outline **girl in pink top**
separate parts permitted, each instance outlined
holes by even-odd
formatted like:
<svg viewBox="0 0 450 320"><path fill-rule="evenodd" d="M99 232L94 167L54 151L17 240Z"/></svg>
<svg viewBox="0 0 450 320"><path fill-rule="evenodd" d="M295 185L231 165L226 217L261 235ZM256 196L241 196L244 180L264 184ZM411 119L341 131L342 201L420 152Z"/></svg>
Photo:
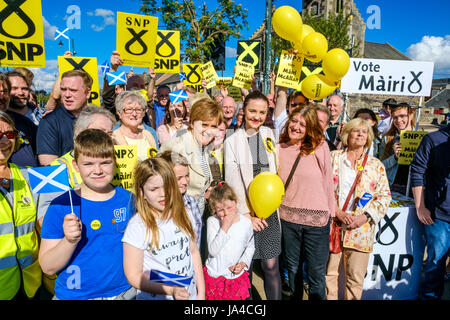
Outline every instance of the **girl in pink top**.
<svg viewBox="0 0 450 320"><path fill-rule="evenodd" d="M305 107L299 107L292 110L280 137L279 153L280 163L279 175L285 184L299 154L301 155L285 193L282 204L279 209L282 228L284 263L288 271L289 285L294 297L301 299L302 295L302 285L295 282L297 271L302 272L302 268L299 264L300 256L304 256L309 286L309 299L325 299L325 274L329 251L330 217L334 215L333 185L330 152L323 135L323 131L318 120L315 106L310 104Z"/></svg>

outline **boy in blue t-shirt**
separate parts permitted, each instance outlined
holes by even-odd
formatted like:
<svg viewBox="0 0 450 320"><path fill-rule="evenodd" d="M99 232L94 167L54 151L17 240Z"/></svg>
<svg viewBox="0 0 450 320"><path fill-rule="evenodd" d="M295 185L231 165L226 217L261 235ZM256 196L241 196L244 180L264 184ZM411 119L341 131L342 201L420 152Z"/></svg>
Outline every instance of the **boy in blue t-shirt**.
<svg viewBox="0 0 450 320"><path fill-rule="evenodd" d="M69 190L52 201L44 218L41 233L41 245L39 255L39 260L42 270L49 275L58 274L55 284L55 298L65 300L106 299L128 299L132 297L134 289L129 285L123 270L123 248L121 240L127 223L134 212L134 197L132 193L124 189L112 185L115 163L114 145L110 137L101 130L93 129L86 129L77 136L74 145L74 167L81 175L83 182L77 189Z"/></svg>

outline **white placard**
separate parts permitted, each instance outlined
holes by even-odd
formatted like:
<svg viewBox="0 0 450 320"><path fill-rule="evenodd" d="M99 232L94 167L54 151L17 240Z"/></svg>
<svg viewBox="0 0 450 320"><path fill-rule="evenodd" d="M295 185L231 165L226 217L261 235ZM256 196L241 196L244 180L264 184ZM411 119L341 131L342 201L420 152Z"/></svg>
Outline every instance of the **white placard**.
<svg viewBox="0 0 450 320"><path fill-rule="evenodd" d="M382 95L424 96L426 97L431 95L431 88L433 76L434 62L397 60L371 59L351 58L349 71L341 81L341 91L345 93L377 94Z"/></svg>
<svg viewBox="0 0 450 320"><path fill-rule="evenodd" d="M417 217L415 207L390 207L386 215L376 228L373 251L370 256L363 287L362 300L414 300L418 298L424 254L425 242L423 227ZM344 299L345 282L343 260L342 258L340 268L338 296L340 300Z"/></svg>

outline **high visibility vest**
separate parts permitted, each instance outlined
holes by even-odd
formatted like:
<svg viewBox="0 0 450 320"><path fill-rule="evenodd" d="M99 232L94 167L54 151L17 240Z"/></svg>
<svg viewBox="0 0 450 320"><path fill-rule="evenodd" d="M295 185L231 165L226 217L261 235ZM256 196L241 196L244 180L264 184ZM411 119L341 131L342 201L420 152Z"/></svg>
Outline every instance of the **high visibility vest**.
<svg viewBox="0 0 450 320"><path fill-rule="evenodd" d="M74 157L73 154L73 150L72 150L52 162L51 165L59 165L64 164L67 166L69 182L71 188L74 188L81 184L82 181L80 173L75 170L73 166L73 161Z"/></svg>
<svg viewBox="0 0 450 320"><path fill-rule="evenodd" d="M32 298L41 284L42 274L38 259L39 247L38 237L35 226L37 216L35 203L29 186L26 180L17 165L10 163L9 165L12 173L13 199L13 209L2 193L0 193L0 300L12 299L17 293L20 287L21 279L23 282L23 287L26 294L29 298Z"/></svg>

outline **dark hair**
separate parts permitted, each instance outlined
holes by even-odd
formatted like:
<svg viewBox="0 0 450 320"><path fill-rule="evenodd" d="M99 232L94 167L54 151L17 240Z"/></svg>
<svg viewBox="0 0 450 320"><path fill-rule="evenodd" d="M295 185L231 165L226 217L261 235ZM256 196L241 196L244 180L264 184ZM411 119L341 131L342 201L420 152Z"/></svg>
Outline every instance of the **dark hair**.
<svg viewBox="0 0 450 320"><path fill-rule="evenodd" d="M170 107L171 103L168 103L166 107L166 110L164 118L166 124L168 124L171 122L172 114L170 110ZM182 118L185 120L186 120L187 110L186 105L184 100L181 101L181 102L183 106Z"/></svg>
<svg viewBox="0 0 450 320"><path fill-rule="evenodd" d="M360 114L369 114L370 117L375 123L372 127L373 132L376 138L379 134L378 129L378 119L376 115L371 109L365 108L361 108L356 111L354 116L353 119L358 118Z"/></svg>
<svg viewBox="0 0 450 320"><path fill-rule="evenodd" d="M397 101L395 99L391 98L388 99L384 101L383 101L382 105L383 107L388 105L392 107L397 104Z"/></svg>
<svg viewBox="0 0 450 320"><path fill-rule="evenodd" d="M269 105L269 101L265 95L259 91L252 91L252 92L248 94L245 98L243 105L243 109L245 110L245 109L248 104L250 100L259 100L257 99L264 100L267 104L268 107Z"/></svg>
<svg viewBox="0 0 450 320"><path fill-rule="evenodd" d="M6 77L7 75L8 79L11 77L19 77L23 79L28 87L30 87L31 84L30 83L26 76L22 73L21 72L12 70L12 71L7 72Z"/></svg>
<svg viewBox="0 0 450 320"><path fill-rule="evenodd" d="M156 91L158 95L158 93L161 89L165 89L164 88L169 90L169 92L171 91L169 86L165 85L160 85L157 89Z"/></svg>
<svg viewBox="0 0 450 320"><path fill-rule="evenodd" d="M292 101L295 100L296 97L300 96L304 98L306 102L305 104L307 104L309 100L307 97L302 94L302 92L298 91L294 91L290 93L287 99L287 107L289 108L291 104Z"/></svg>

